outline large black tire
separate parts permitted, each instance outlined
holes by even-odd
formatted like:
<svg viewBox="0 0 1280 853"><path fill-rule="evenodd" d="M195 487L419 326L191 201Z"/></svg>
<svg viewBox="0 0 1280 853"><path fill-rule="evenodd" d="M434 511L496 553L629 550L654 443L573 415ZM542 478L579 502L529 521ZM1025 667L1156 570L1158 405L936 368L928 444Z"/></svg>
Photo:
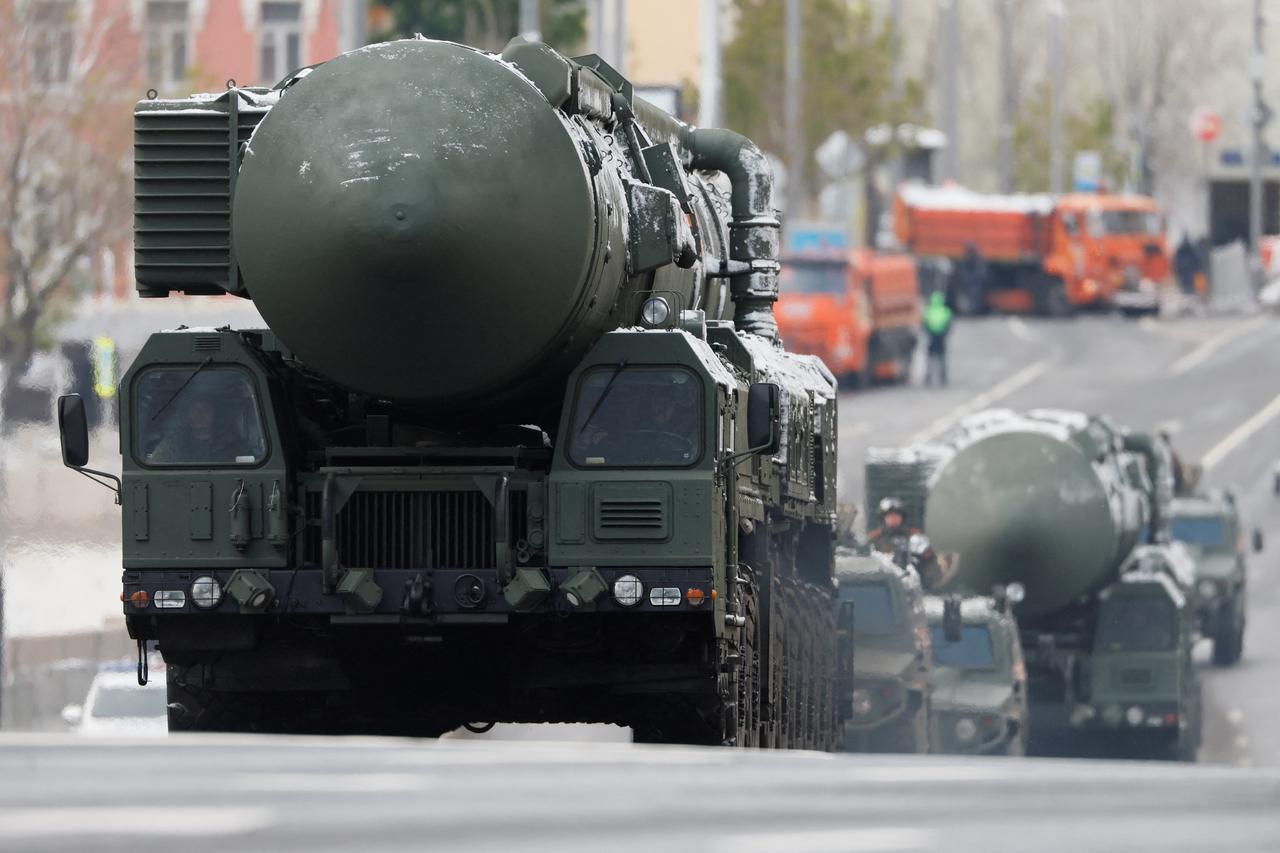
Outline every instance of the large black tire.
<svg viewBox="0 0 1280 853"><path fill-rule="evenodd" d="M892 752L910 754L925 754L929 752L928 721L927 709L922 705L915 713L899 722L896 727Z"/></svg>
<svg viewBox="0 0 1280 853"><path fill-rule="evenodd" d="M1242 656L1244 631L1244 619L1233 601L1229 604L1230 618L1220 620L1221 627L1213 639L1213 651L1212 656L1214 664L1220 666L1231 666L1238 662Z"/></svg>
<svg viewBox="0 0 1280 853"><path fill-rule="evenodd" d="M1011 757L1022 757L1026 755L1026 743L1021 733L1019 732L1013 735L1006 744L1002 754Z"/></svg>
<svg viewBox="0 0 1280 853"><path fill-rule="evenodd" d="M1069 317L1074 313L1073 308L1066 295L1065 286L1061 279L1054 276L1042 275L1035 280L1033 293L1036 312L1042 316L1057 318Z"/></svg>

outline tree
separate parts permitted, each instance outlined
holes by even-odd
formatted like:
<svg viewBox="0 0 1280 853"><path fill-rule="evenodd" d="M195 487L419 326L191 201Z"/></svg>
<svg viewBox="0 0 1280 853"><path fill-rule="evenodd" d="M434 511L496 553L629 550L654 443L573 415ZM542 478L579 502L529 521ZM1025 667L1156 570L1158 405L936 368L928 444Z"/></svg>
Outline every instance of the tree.
<svg viewBox="0 0 1280 853"><path fill-rule="evenodd" d="M803 11L802 135L805 159L811 165L815 149L834 131L843 130L855 139L862 139L868 128L886 122L919 121L922 89L914 82L907 83L902 99L895 98L892 75L894 46L891 23L873 13L867 3L842 0L805 0ZM734 39L726 46L723 59L726 125L745 134L775 156L784 153L784 39L785 19L784 4L775 0L735 0L738 24ZM805 168L806 185L799 196L811 199L816 195L818 169Z"/></svg>
<svg viewBox="0 0 1280 853"><path fill-rule="evenodd" d="M49 346L56 322L65 317L75 299L89 289L94 261L129 233L130 114L117 94L137 69L109 55L114 19L104 18L92 23L77 19L75 2L0 4L0 412L7 411L36 350Z"/></svg>
<svg viewBox="0 0 1280 853"><path fill-rule="evenodd" d="M1050 114L1052 91L1048 83L1042 83L1020 103L1013 138L1014 160L1014 189L1023 192L1047 192L1050 187L1050 148L1049 127L1044 117ZM1079 151L1098 151L1102 157L1102 177L1113 190L1122 184L1127 170L1126 153L1115 145L1114 111L1111 103L1106 97L1095 97L1092 101L1067 111L1063 121L1065 142L1064 162L1070 165Z"/></svg>
<svg viewBox="0 0 1280 853"><path fill-rule="evenodd" d="M416 33L430 37L462 43L497 52L519 31L519 0L383 0L382 5L389 9L394 22L392 32L380 35L384 37L410 37ZM543 40L559 49L575 50L585 39L586 10L583 0L540 0Z"/></svg>

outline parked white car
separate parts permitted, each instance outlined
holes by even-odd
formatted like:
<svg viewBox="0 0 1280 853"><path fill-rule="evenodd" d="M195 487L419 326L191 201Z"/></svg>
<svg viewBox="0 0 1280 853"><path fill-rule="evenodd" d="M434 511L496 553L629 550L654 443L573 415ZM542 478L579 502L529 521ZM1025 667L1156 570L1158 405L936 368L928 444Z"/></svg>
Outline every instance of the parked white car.
<svg viewBox="0 0 1280 853"><path fill-rule="evenodd" d="M163 678L153 680L145 687L139 686L134 671L104 671L97 674L91 684L83 705L68 705L62 712L63 719L76 734L102 736L162 736L167 734L167 706L165 682Z"/></svg>

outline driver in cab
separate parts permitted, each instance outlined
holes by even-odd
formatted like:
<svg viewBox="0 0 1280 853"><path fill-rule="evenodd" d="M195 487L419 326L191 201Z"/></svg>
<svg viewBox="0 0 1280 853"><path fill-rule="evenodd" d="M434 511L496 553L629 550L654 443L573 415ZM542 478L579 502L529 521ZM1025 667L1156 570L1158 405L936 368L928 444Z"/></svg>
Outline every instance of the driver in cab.
<svg viewBox="0 0 1280 853"><path fill-rule="evenodd" d="M585 418L580 406L580 424L574 446L576 461L586 465L687 465L698 455L698 419L696 383L685 371L655 370L633 368L621 372L602 386L601 392L591 403L590 385L583 402L589 404Z"/></svg>

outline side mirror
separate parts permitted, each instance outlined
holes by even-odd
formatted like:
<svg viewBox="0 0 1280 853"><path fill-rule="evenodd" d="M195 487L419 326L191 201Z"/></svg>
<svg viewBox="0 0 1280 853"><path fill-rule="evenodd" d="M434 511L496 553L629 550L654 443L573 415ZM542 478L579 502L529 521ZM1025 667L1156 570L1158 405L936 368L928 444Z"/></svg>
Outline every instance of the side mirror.
<svg viewBox="0 0 1280 853"><path fill-rule="evenodd" d="M749 387L747 412L748 446L751 451L767 455L774 455L779 450L780 432L778 428L779 414L779 387L773 383L754 383Z"/></svg>
<svg viewBox="0 0 1280 853"><path fill-rule="evenodd" d="M77 394L59 396L58 403L58 421L63 462L68 467L78 469L87 466L89 457L89 443L86 412L83 399Z"/></svg>
<svg viewBox="0 0 1280 853"><path fill-rule="evenodd" d="M79 725L83 718L83 706L76 704L71 704L64 707L61 713L61 717L66 724L71 727L75 727Z"/></svg>
<svg viewBox="0 0 1280 853"><path fill-rule="evenodd" d="M1261 552L1264 547L1264 539L1263 534L1260 528L1254 527L1252 533L1252 546L1255 553Z"/></svg>
<svg viewBox="0 0 1280 853"><path fill-rule="evenodd" d="M959 595L952 594L946 597L944 601L943 627L945 641L953 643L962 640L962 626L961 599Z"/></svg>

